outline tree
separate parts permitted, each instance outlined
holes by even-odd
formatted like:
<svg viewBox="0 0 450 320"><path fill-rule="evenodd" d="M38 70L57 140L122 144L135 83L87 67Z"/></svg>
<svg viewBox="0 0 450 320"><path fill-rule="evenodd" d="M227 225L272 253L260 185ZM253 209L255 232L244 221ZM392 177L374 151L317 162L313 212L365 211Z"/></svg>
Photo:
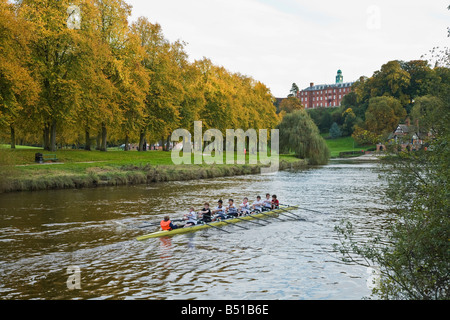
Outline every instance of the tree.
<svg viewBox="0 0 450 320"><path fill-rule="evenodd" d="M57 128L65 122L79 101L81 89L78 80L82 77L79 66L86 57L83 53L81 44L82 40L77 30L67 28L67 20L69 16L67 10L71 2L67 0L56 1L44 0L23 0L18 3L18 13L20 17L31 24L34 34L29 44L32 60L32 65L36 67L35 72L35 78L39 83L40 95L36 111L36 118L44 127L44 148L52 151L56 150L56 138Z"/></svg>
<svg viewBox="0 0 450 320"><path fill-rule="evenodd" d="M350 136L353 132L357 119L355 114L352 109L353 108L347 108L342 115L344 119L343 121L342 130L342 135L345 136Z"/></svg>
<svg viewBox="0 0 450 320"><path fill-rule="evenodd" d="M402 68L400 61L390 61L382 66L380 70L375 72L372 78L367 81L371 88L370 97L390 96L399 100L402 106L406 106L410 102L410 98L406 93L409 87L411 78L410 74Z"/></svg>
<svg viewBox="0 0 450 320"><path fill-rule="evenodd" d="M365 123L366 129L378 135L385 135L391 132L393 132L401 120L405 118L406 112L399 101L393 97L387 96L372 98L369 101L369 106L366 112L366 119Z"/></svg>
<svg viewBox="0 0 450 320"><path fill-rule="evenodd" d="M337 123L335 122L334 122L331 127L329 131L329 135L331 139L335 139L341 137L342 135L342 133Z"/></svg>
<svg viewBox="0 0 450 320"><path fill-rule="evenodd" d="M111 96L103 105L104 109L102 111L99 137L100 143L99 149L102 151L107 151L107 128L111 126L119 126L122 120L120 106L123 97L119 87L123 82L126 72L124 67L125 45L127 41L127 35L129 30L128 19L131 14L131 6L122 0L94 0L99 11L99 29L101 41L109 50L110 54L105 67L102 71L105 78L109 79Z"/></svg>
<svg viewBox="0 0 450 320"><path fill-rule="evenodd" d="M144 126L146 119L146 99L149 88L150 76L149 70L145 68L144 62L147 58L146 52L141 40L140 34L135 32L137 30L132 28L127 33L123 47L122 59L123 63L122 68L122 76L120 82L118 82L118 87L121 94L119 105L123 119L121 125L122 131L125 135L125 150L128 150L129 136L138 132ZM139 151L143 150L144 139L140 135Z"/></svg>
<svg viewBox="0 0 450 320"><path fill-rule="evenodd" d="M298 158L308 159L310 164L326 164L330 156L330 152L324 139L320 135L317 127L309 116L306 111L300 110L293 113L285 115L281 123L278 127L280 136L280 151L286 153L293 151Z"/></svg>
<svg viewBox="0 0 450 320"><path fill-rule="evenodd" d="M279 107L280 111L285 111L286 113L290 113L304 108L300 101L301 100L296 97L292 96L282 100Z"/></svg>
<svg viewBox="0 0 450 320"><path fill-rule="evenodd" d="M382 140L382 136L369 131L357 125L356 125L353 132L352 137L358 145L364 146L365 145L372 145L378 143Z"/></svg>
<svg viewBox="0 0 450 320"><path fill-rule="evenodd" d="M428 62L424 60L414 60L406 62L401 62L402 69L409 73L410 77L410 82L409 87L405 89L405 93L413 100L417 97L423 96L431 93L431 91L434 85L438 80L435 70L430 68Z"/></svg>
<svg viewBox="0 0 450 320"><path fill-rule="evenodd" d="M414 106L411 113L413 123L418 125L421 132L428 133L436 134L445 129L449 122L449 113L445 111L446 106L440 98L433 96L428 95L426 96L417 98L415 101Z"/></svg>
<svg viewBox="0 0 450 320"><path fill-rule="evenodd" d="M15 130L17 123L22 121L28 117L23 116L31 111L23 109L30 109L32 104L36 102L39 94L39 88L38 84L32 76L32 72L29 67L31 57L31 53L28 46L33 34L31 24L20 19L16 14L15 7L6 0L0 0L0 46L1 50L0 59L0 127L10 128L11 148L15 148Z"/></svg>
<svg viewBox="0 0 450 320"><path fill-rule="evenodd" d="M296 83L293 83L291 88L290 91L290 95L289 93L288 97L297 97L298 92L300 91L298 85L297 87Z"/></svg>
<svg viewBox="0 0 450 320"><path fill-rule="evenodd" d="M441 300L450 300L450 243L447 238L450 225L450 217L448 213L450 194L448 183L450 176L449 163L450 151L448 126L437 132L430 148L410 153L401 153L383 165L383 176L388 182L385 199L390 208L386 210L384 220L389 222L379 228L379 233L368 236L369 241L362 243L354 238L355 230L350 221L343 221L336 229L341 240L335 247L342 253L344 261L377 268L380 273L379 287L374 288L373 293L382 299ZM448 108L442 116L449 112Z"/></svg>

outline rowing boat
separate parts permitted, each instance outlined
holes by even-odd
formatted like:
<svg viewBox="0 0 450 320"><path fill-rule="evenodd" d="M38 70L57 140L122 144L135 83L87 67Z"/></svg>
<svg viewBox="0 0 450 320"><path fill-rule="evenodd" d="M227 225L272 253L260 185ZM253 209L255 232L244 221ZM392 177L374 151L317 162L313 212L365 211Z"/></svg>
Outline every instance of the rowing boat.
<svg viewBox="0 0 450 320"><path fill-rule="evenodd" d="M225 226L229 224L238 223L247 220L259 219L263 218L267 216L276 216L287 209L297 209L297 206L280 206L279 209L272 210L254 214L242 216L238 218L230 218L223 221L217 221L206 224L198 224L193 226L174 229L169 231L165 230L155 232L137 237L136 239L139 241L145 240L151 238L164 237L193 232L204 229Z"/></svg>

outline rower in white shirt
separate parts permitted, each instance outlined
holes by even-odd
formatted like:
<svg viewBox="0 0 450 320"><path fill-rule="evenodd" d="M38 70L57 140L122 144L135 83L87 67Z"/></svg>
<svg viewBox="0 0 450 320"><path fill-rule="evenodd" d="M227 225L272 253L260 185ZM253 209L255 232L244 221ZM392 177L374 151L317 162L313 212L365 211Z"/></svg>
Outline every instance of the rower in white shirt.
<svg viewBox="0 0 450 320"><path fill-rule="evenodd" d="M271 210L272 208L272 201L271 196L268 192L266 195L266 199L263 200L263 209L264 211Z"/></svg>
<svg viewBox="0 0 450 320"><path fill-rule="evenodd" d="M245 197L242 204L240 204L239 209L239 211L238 209L240 215L249 214L251 210L251 207L248 201L248 199L249 198Z"/></svg>
<svg viewBox="0 0 450 320"><path fill-rule="evenodd" d="M197 224L197 214L192 206L191 208L190 206L189 212L184 215L184 220L187 220L184 227L187 227L192 226Z"/></svg>
<svg viewBox="0 0 450 320"><path fill-rule="evenodd" d="M226 208L226 214L229 216L238 216L238 212L233 199L229 199L229 203L227 207Z"/></svg>
<svg viewBox="0 0 450 320"><path fill-rule="evenodd" d="M254 211L260 211L260 212L262 211L263 201L262 202L260 195L259 197L258 195L256 200L252 205L252 207Z"/></svg>

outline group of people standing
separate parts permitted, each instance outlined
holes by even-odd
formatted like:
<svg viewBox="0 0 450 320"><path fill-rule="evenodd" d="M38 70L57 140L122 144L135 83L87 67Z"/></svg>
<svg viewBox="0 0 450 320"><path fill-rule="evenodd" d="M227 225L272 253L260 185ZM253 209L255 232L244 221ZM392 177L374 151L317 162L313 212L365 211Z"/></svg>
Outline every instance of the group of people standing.
<svg viewBox="0 0 450 320"><path fill-rule="evenodd" d="M201 211L196 212L194 208L190 207L189 212L184 215L183 219L185 222L184 228L195 225L199 223L207 223L229 218L236 217L262 211L275 209L279 207L279 202L276 195L271 195L267 192L266 197L263 201L260 196L257 196L255 201L251 204L249 202L247 197L244 197L243 202L238 206L236 206L233 199L229 199L227 207L224 205L222 200L218 200L216 207L211 210L209 202L204 202L204 206ZM180 227L172 223L169 216L166 216L161 222L161 228L164 230L172 230Z"/></svg>

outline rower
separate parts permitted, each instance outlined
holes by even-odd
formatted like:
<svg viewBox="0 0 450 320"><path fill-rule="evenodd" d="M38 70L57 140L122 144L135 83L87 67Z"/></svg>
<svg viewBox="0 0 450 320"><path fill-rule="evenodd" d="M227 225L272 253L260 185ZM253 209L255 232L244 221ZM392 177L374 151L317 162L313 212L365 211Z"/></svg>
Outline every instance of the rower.
<svg viewBox="0 0 450 320"><path fill-rule="evenodd" d="M184 220L188 220L187 221L184 227L189 227L197 224L197 216L196 212L195 212L193 207L190 207L189 212L184 215Z"/></svg>
<svg viewBox="0 0 450 320"><path fill-rule="evenodd" d="M164 230L170 231L178 228L178 226L177 225L173 225L171 221L169 216L165 216L163 220L160 223L161 229Z"/></svg>
<svg viewBox="0 0 450 320"><path fill-rule="evenodd" d="M251 207L248 201L248 198L246 197L244 197L243 202L239 207L239 214L242 215L249 214L251 210Z"/></svg>
<svg viewBox="0 0 450 320"><path fill-rule="evenodd" d="M213 221L215 221L218 219L226 219L225 210L225 209L223 206L223 201L221 200L218 201L218 205L212 212L212 213L214 216Z"/></svg>
<svg viewBox="0 0 450 320"><path fill-rule="evenodd" d="M268 211L272 209L272 201L270 193L267 193L266 195L266 199L264 199L263 204L262 210L264 211Z"/></svg>
<svg viewBox="0 0 450 320"><path fill-rule="evenodd" d="M278 200L276 195L272 195L272 209L278 209L279 207L279 200Z"/></svg>
<svg viewBox="0 0 450 320"><path fill-rule="evenodd" d="M258 211L261 212L262 210L263 203L260 196L259 197L258 195L256 200L252 205L252 207L254 211Z"/></svg>
<svg viewBox="0 0 450 320"><path fill-rule="evenodd" d="M204 203L204 208L200 211L198 213L201 218L200 217L199 222L202 222L207 223L212 221L211 215L212 215L211 211L209 207L209 203L207 202Z"/></svg>
<svg viewBox="0 0 450 320"><path fill-rule="evenodd" d="M234 201L233 199L229 199L229 204L226 208L226 214L229 216L238 216L238 212L236 206L234 205Z"/></svg>

